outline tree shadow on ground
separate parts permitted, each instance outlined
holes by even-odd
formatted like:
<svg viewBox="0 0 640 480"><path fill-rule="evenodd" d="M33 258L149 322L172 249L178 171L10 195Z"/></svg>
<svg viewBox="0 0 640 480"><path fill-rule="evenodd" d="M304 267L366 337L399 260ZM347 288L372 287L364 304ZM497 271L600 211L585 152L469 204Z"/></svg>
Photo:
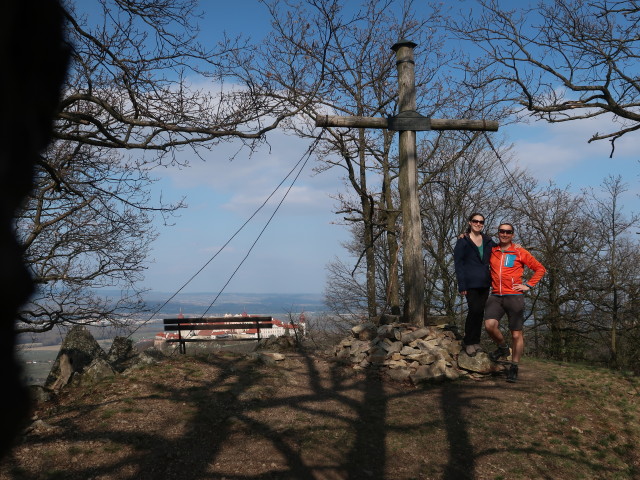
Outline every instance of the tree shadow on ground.
<svg viewBox="0 0 640 480"><path fill-rule="evenodd" d="M576 462L576 458L538 446L518 444L522 432L509 431L508 424L491 439L481 438L477 425L485 420L492 425L502 425L501 413L517 395L532 395L533 385L523 384L519 390L504 390L503 379L498 382L457 381L417 388L388 382L373 368L359 373L338 363L303 353L289 356L283 365L267 365L245 356L210 355L205 357L174 358L114 382L112 386L98 386L86 393L87 401L70 403L58 409L51 418L57 429L54 433L26 436L24 447L42 456L60 442L67 446L62 458L51 454L37 474L16 465L10 478L127 479L320 479L466 479L483 478L487 457L504 458L506 454L519 456L539 478L550 478L532 458L538 455L562 457L563 461ZM513 395L507 402L501 394Z"/></svg>

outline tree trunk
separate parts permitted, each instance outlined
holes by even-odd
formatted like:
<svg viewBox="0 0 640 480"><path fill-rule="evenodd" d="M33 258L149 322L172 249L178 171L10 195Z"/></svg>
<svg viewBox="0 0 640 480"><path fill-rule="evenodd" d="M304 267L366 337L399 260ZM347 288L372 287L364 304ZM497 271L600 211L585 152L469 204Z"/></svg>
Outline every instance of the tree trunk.
<svg viewBox="0 0 640 480"><path fill-rule="evenodd" d="M383 168L383 194L382 199L384 207L386 223L386 232L388 255L388 280L386 301L389 306L393 315L401 315L398 266L399 256L399 249L396 228L398 213L394 208L392 192L392 185L389 165L387 161Z"/></svg>
<svg viewBox="0 0 640 480"><path fill-rule="evenodd" d="M367 309L369 318L373 318L377 316L376 294L376 278L375 274L376 270L374 248L374 213L373 202L367 191L366 172L366 164L365 145L366 141L364 128L359 128L359 168L360 198L363 212L364 234L363 240L364 244L366 264L366 273Z"/></svg>

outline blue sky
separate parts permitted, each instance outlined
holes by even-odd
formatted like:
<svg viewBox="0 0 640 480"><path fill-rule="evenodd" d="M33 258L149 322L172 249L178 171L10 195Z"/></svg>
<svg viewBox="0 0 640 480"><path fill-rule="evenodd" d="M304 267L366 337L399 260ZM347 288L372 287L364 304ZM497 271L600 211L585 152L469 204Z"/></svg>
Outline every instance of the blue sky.
<svg viewBox="0 0 640 480"><path fill-rule="evenodd" d="M235 144L223 145L204 155L206 163L194 157L191 168L181 169L170 168L156 171L161 180L158 186L170 200L186 196L190 208L183 210L172 228L159 227L160 236L154 244L151 256L154 260L146 274L144 285L158 292L175 292L209 260L259 206L304 154L309 142L277 132L269 136L270 148L262 148L250 158L244 152L229 161L238 148ZM241 268L226 288L226 292L269 293L322 293L326 280L326 263L345 254L340 244L349 237L346 228L335 223L339 218L333 213L335 202L330 196L344 190L340 172L333 170L314 176L310 161L280 209ZM594 131L606 131L607 118L551 125L541 122L525 125L508 125L499 129L514 146L516 160L542 181L553 180L560 186L570 185L575 190L591 186L597 187L608 174L621 175L630 186L623 202L628 210L640 211L637 139L629 134L618 141L614 158L609 159L609 142L586 143ZM245 256L289 184L289 180L250 225L182 291L187 292L219 292ZM207 13L202 23L203 40L215 40L223 29L231 34L240 33L258 38L269 29L265 7L253 0L237 0L226 4L216 1L202 1Z"/></svg>

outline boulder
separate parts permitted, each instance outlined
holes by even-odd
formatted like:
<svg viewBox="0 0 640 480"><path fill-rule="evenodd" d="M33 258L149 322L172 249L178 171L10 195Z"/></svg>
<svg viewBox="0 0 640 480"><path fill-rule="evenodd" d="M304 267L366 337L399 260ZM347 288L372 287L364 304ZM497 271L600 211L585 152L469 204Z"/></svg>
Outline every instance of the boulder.
<svg viewBox="0 0 640 480"><path fill-rule="evenodd" d="M125 375L129 372L143 367L149 365L156 364L162 362L165 358L165 354L159 350L155 348L148 348L137 355L132 361L128 369L123 372Z"/></svg>
<svg viewBox="0 0 640 480"><path fill-rule="evenodd" d="M385 350L379 347L377 347L370 351L369 360L373 365L381 365L385 360L387 353Z"/></svg>
<svg viewBox="0 0 640 480"><path fill-rule="evenodd" d="M394 368L396 369L391 369L386 373L392 380L396 381L403 382L409 379L411 375L411 371L407 368Z"/></svg>
<svg viewBox="0 0 640 480"><path fill-rule="evenodd" d="M278 362L285 360L285 356L279 353L263 352L258 354L258 359L266 365L274 365Z"/></svg>
<svg viewBox="0 0 640 480"><path fill-rule="evenodd" d="M49 389L39 385L31 385L28 387L30 392L30 397L33 403L37 405L41 403L48 402L52 397L52 391Z"/></svg>
<svg viewBox="0 0 640 480"><path fill-rule="evenodd" d="M438 357L432 353L424 352L420 352L422 353L408 355L408 359L413 361L417 361L421 365L427 365L432 363L436 361Z"/></svg>
<svg viewBox="0 0 640 480"><path fill-rule="evenodd" d="M113 342L107 355L107 360L115 370L121 373L128 368L129 368L137 356L137 354L135 350L133 341L128 338L119 336L114 338Z"/></svg>
<svg viewBox="0 0 640 480"><path fill-rule="evenodd" d="M496 371L496 364L491 361L487 353L483 352L479 352L474 356L472 357L466 354L466 353L463 349L458 356L457 361L459 368L472 372L484 374L488 374Z"/></svg>
<svg viewBox="0 0 640 480"><path fill-rule="evenodd" d="M294 351L297 347L295 336L285 335L277 337L272 335L267 338L264 338L259 341L256 350L266 350L278 352L283 352Z"/></svg>
<svg viewBox="0 0 640 480"><path fill-rule="evenodd" d="M106 361L107 355L84 325L75 325L68 333L63 341L57 357L48 376L44 386L54 391L57 391L68 383L72 376L77 373L81 373L97 359L102 359Z"/></svg>
<svg viewBox="0 0 640 480"><path fill-rule="evenodd" d="M399 352L403 349L404 345L399 341L395 341L397 342L384 342L381 344L382 348L386 350L387 354L391 354Z"/></svg>
<svg viewBox="0 0 640 480"><path fill-rule="evenodd" d="M410 379L413 384L416 385L426 382L430 380L430 371L429 367L425 365L422 365L417 368L415 372L410 375Z"/></svg>
<svg viewBox="0 0 640 480"><path fill-rule="evenodd" d="M367 353L372 347L370 342L362 341L358 340L360 341L353 342L350 348L351 354L352 355L357 356L363 353Z"/></svg>
<svg viewBox="0 0 640 480"><path fill-rule="evenodd" d="M80 373L74 373L71 379L71 383L78 386L87 386L95 384L107 378L111 378L115 376L116 372L109 362L104 358L96 358L91 364Z"/></svg>
<svg viewBox="0 0 640 480"><path fill-rule="evenodd" d="M414 355L422 353L420 349L414 348L408 346L404 346L400 351L400 354L405 356Z"/></svg>
<svg viewBox="0 0 640 480"><path fill-rule="evenodd" d="M444 380L448 377L446 373L447 368L446 364L444 360L438 360L432 364L427 367L428 369L430 380L437 382Z"/></svg>

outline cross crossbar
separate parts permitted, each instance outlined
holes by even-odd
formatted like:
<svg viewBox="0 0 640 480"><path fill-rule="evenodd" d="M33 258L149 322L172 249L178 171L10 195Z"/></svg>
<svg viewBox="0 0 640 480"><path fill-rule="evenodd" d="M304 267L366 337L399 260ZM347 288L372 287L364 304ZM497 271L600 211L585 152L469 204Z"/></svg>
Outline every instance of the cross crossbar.
<svg viewBox="0 0 640 480"><path fill-rule="evenodd" d="M419 117L410 116L404 117L397 116L388 118L382 117L320 115L316 116L315 123L318 127L374 128L387 129L397 131L405 130L420 131L437 130L435 131L456 130L483 131L497 131L500 124L496 121L484 120L450 119L435 119L419 115ZM429 121L428 128L425 128L424 119ZM404 122L402 123L397 120L399 118Z"/></svg>

